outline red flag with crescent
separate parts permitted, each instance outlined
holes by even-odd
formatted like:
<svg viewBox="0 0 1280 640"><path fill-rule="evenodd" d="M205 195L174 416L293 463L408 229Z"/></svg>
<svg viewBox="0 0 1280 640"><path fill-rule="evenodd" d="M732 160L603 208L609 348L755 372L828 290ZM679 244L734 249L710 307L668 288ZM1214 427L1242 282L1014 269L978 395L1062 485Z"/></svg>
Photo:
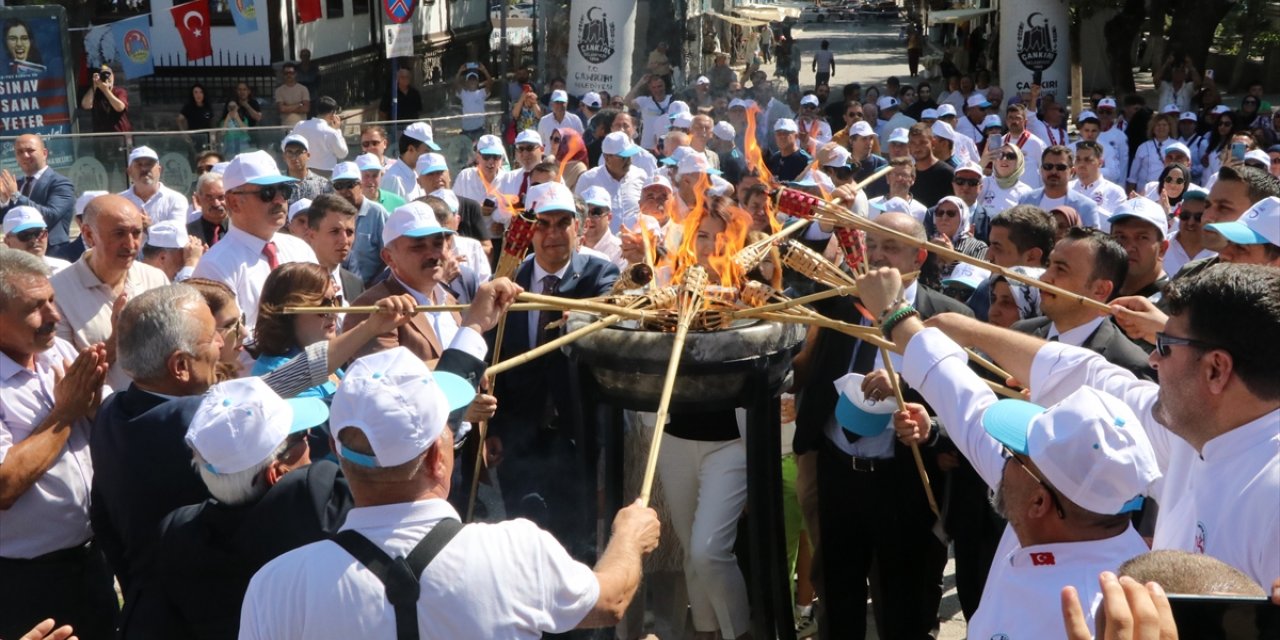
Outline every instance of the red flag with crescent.
<svg viewBox="0 0 1280 640"><path fill-rule="evenodd" d="M171 13L186 50L187 60L192 61L212 56L209 4L206 0L196 0L188 3L175 6L171 8Z"/></svg>

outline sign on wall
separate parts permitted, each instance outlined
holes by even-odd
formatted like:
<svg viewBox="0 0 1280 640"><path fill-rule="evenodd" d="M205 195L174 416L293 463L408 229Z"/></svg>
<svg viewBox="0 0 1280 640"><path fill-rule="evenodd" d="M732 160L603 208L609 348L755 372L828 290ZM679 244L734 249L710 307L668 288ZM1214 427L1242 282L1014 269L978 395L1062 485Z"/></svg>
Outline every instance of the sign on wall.
<svg viewBox="0 0 1280 640"><path fill-rule="evenodd" d="M1000 67L1001 71L1000 86L1025 96L1034 82L1040 84L1045 95L1056 95L1059 101L1064 101L1069 93L1069 32L1070 26L1067 1L1063 0L1028 0L1024 2L1006 2L1001 4L1000 31Z"/></svg>
<svg viewBox="0 0 1280 640"><path fill-rule="evenodd" d="M4 37L4 49L0 54L0 139L0 162L9 169L16 167L13 151L13 141L16 136L28 133L46 135L71 133L72 110L76 100L68 56L69 44L65 9L57 4L27 7L0 8L0 32ZM54 138L45 141L50 152L49 163L64 168L74 162L71 138Z"/></svg>
<svg viewBox="0 0 1280 640"><path fill-rule="evenodd" d="M567 87L570 94L581 95L590 91L607 91L615 95L625 95L630 89L631 62L633 47L636 3L625 0L589 0L572 2L570 7Z"/></svg>

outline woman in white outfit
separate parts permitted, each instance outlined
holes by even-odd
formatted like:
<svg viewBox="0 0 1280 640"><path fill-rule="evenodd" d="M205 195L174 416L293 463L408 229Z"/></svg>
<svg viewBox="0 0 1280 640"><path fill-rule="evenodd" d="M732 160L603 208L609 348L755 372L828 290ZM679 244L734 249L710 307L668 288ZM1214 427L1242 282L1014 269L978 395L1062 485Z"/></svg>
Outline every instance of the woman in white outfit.
<svg viewBox="0 0 1280 640"><path fill-rule="evenodd" d="M1020 148L1014 144L1007 144L1001 147L987 150L983 159L984 172L989 171L982 179L978 200L989 213L997 214L1017 205L1023 196L1034 191L1031 187L1021 181L1025 168L1025 160Z"/></svg>

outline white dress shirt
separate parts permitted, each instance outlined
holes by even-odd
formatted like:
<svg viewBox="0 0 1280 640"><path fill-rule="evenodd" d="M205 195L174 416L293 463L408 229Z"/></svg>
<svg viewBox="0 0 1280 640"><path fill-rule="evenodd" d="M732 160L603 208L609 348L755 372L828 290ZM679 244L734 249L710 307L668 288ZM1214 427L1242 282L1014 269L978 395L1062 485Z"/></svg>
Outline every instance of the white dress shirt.
<svg viewBox="0 0 1280 640"><path fill-rule="evenodd" d="M312 168L324 171L332 171L335 165L345 159L348 154L348 146L341 132L334 128L322 118L317 117L305 120L294 126L291 133L300 135L307 140L310 157L307 165Z"/></svg>
<svg viewBox="0 0 1280 640"><path fill-rule="evenodd" d="M991 566L987 589L968 629L969 638L1057 638L1063 637L1058 594L1067 584L1077 588L1089 626L1101 599L1097 575L1104 570L1115 571L1122 562L1148 551L1144 541L1130 525L1121 535L1101 540L1021 546L1012 528L1007 525ZM927 329L913 336L907 345L900 370L903 379L927 399L952 440L989 487L999 487L1006 462L1000 444L986 433L981 421L986 409L997 402L997 397L968 366L968 357L962 348L936 329Z"/></svg>
<svg viewBox="0 0 1280 640"><path fill-rule="evenodd" d="M1127 196L1122 186L1116 184L1108 180L1103 176L1099 176L1099 178L1090 184L1086 185L1079 179L1072 180L1069 184L1070 189L1092 200L1100 211L1099 216L1099 228L1109 232L1110 224L1107 218L1118 207L1127 200Z"/></svg>
<svg viewBox="0 0 1280 640"><path fill-rule="evenodd" d="M589 187L596 186L604 188L610 195L612 216L610 226L610 231L617 234L624 225L629 229L635 229L639 214L639 204L641 193L647 178L643 170L632 165L620 180L615 180L606 167L597 167L588 170L579 177L574 189L574 194L580 197Z"/></svg>
<svg viewBox="0 0 1280 640"><path fill-rule="evenodd" d="M137 195L133 186L118 194L130 200L146 213L150 219L150 224L171 220L184 225L200 216L197 211L194 217L188 216L192 205L182 194L160 183L155 194L145 201Z"/></svg>
<svg viewBox="0 0 1280 640"><path fill-rule="evenodd" d="M572 559L552 536L525 519L467 525L441 551L420 577L421 592L417 603L419 631L422 638L473 638L538 639L545 632L562 634L578 626L595 605L601 589L591 568ZM325 540L296 549L274 559L257 572L249 584L242 609L239 639L281 640L311 638L394 638L396 617L381 582L335 543ZM406 555L443 518L461 519L446 500L434 499L417 502L354 508L341 529L357 531L393 557Z"/></svg>
<svg viewBox="0 0 1280 640"><path fill-rule="evenodd" d="M1179 232L1175 232L1170 238L1169 245L1163 260L1163 270L1172 277L1188 262L1217 256L1217 252L1202 248L1196 256L1189 256L1186 250L1177 239Z"/></svg>
<svg viewBox="0 0 1280 640"><path fill-rule="evenodd" d="M1164 167L1164 161L1163 146L1172 142L1172 137L1162 141L1158 141L1153 138L1145 141L1136 150L1134 159L1129 171L1128 182L1138 185L1145 185L1158 179Z"/></svg>
<svg viewBox="0 0 1280 640"><path fill-rule="evenodd" d="M533 260L533 270L530 293L538 294L546 294L543 284L543 278L549 275L554 275L560 278L561 283L572 261L572 255L570 260L556 272L553 274L548 272L543 269L536 259ZM536 345L538 329L537 320L541 312L531 312L529 316L528 331L528 344L532 346Z"/></svg>
<svg viewBox="0 0 1280 640"><path fill-rule="evenodd" d="M52 257L44 254L41 259L49 269L51 274L55 274L70 266L71 263L63 259Z"/></svg>
<svg viewBox="0 0 1280 640"><path fill-rule="evenodd" d="M466 258L464 264L476 273L478 283L483 283L489 280L493 274L488 257L485 253L482 244L478 240L456 234L452 236L457 254Z"/></svg>
<svg viewBox="0 0 1280 640"><path fill-rule="evenodd" d="M646 149L641 148L637 154L633 156L631 166L638 168L645 172L646 179L650 179L659 171L659 164L657 158L650 152ZM605 156L602 152L597 162L597 167L605 167Z"/></svg>
<svg viewBox="0 0 1280 640"><path fill-rule="evenodd" d="M586 245L585 238L582 244L582 248L588 248L597 251L607 259L615 264L620 269L625 269L628 264L622 255L622 251L621 240L609 230L605 230L604 234L594 245L590 246Z"/></svg>
<svg viewBox="0 0 1280 640"><path fill-rule="evenodd" d="M1106 148L1105 156L1106 162L1102 169L1103 176L1113 183L1122 186L1126 186L1129 167L1129 151L1127 135L1120 126L1114 125L1111 129L1101 132L1096 140Z"/></svg>
<svg viewBox="0 0 1280 640"><path fill-rule="evenodd" d="M483 178L476 167L469 167L460 172L453 182L452 189L457 196L471 199L482 204L486 198L492 198L497 191L496 186L498 182L507 171L500 168L494 178L487 187Z"/></svg>
<svg viewBox="0 0 1280 640"><path fill-rule="evenodd" d="M916 220L922 222L927 214L927 208L921 203L911 198L905 199L911 214ZM892 197L888 196L877 196L868 200L868 210L869 218L873 220L883 213L876 205L881 205ZM818 225L810 225L815 227Z"/></svg>
<svg viewBox="0 0 1280 640"><path fill-rule="evenodd" d="M1063 332L1059 330L1056 322L1051 322L1049 328L1046 338L1051 340L1057 337L1057 341L1074 346L1083 347L1085 342L1101 325L1105 321L1110 321L1100 316L1081 325Z"/></svg>
<svg viewBox="0 0 1280 640"><path fill-rule="evenodd" d="M72 424L67 441L52 464L8 510L0 510L0 558L27 559L84 544L92 535L89 516L90 493L93 472L89 449L90 422L82 417ZM53 407L55 371L63 371L63 361L74 361L79 353L71 344L56 337L52 348L35 355L34 371L21 366L7 355L0 353L0 465L4 462L11 449L28 438L47 417Z"/></svg>
<svg viewBox="0 0 1280 640"><path fill-rule="evenodd" d="M670 124L668 110L674 97L667 94L661 102L655 101L651 95L643 95L635 98L634 103L642 118L642 130L639 144L646 149L656 148L658 140L669 130Z"/></svg>
<svg viewBox="0 0 1280 640"><path fill-rule="evenodd" d="M416 199L424 194L417 182L417 175L415 169L400 159L396 159L392 165L385 170L381 184L381 188L396 194L408 202Z"/></svg>
<svg viewBox="0 0 1280 640"><path fill-rule="evenodd" d="M563 120L556 121L554 112L549 112L539 120L537 130L543 141L543 148L554 155L558 150L558 145L552 145L551 136L558 128L570 128L581 134L584 130L581 120L573 113L566 112Z"/></svg>
<svg viewBox="0 0 1280 640"><path fill-rule="evenodd" d="M1032 402L1045 406L1058 402L1084 384L1119 397L1134 411L1147 432L1164 478L1153 485L1152 497L1161 505L1152 549L1177 549L1210 555L1244 572L1260 585L1269 586L1280 574L1280 507L1276 507L1280 489L1280 409L1274 410L1209 441L1198 451L1159 422L1153 412L1161 389L1157 383L1137 379L1132 373L1087 350L1058 343L1048 343L1038 351L1031 367Z"/></svg>
<svg viewBox="0 0 1280 640"><path fill-rule="evenodd" d="M442 345L451 345L458 334L460 328L453 316L453 312L443 311L423 311L426 320L430 323L435 334ZM409 293L413 296L419 305L434 306L443 304L448 294L442 284L437 284L432 292L432 297L406 284L396 276L397 282Z"/></svg>
<svg viewBox="0 0 1280 640"><path fill-rule="evenodd" d="M75 349L82 350L94 344L107 341L112 335L111 315L117 296L110 285L105 284L93 273L88 264L89 252L69 267L49 277L56 294L55 302L61 317L56 327L57 336L73 345ZM170 284L168 277L159 269L135 260L126 274L123 292L131 300L145 291ZM106 383L113 389L124 389L131 381L117 360L108 371Z"/></svg>
<svg viewBox="0 0 1280 640"><path fill-rule="evenodd" d="M267 241L243 231L232 225L224 237L202 256L195 269L193 277L211 279L225 284L235 293L237 301L246 317L246 328L250 336L256 323L262 286L272 269L263 251ZM307 243L293 236L277 232L271 239L276 245L278 265L293 262L318 263L314 252Z"/></svg>

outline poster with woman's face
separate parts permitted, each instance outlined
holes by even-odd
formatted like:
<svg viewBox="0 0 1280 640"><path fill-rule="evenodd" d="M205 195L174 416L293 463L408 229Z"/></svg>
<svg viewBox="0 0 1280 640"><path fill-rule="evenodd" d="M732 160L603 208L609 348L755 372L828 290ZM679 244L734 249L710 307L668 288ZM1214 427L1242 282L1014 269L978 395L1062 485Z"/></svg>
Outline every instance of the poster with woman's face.
<svg viewBox="0 0 1280 640"><path fill-rule="evenodd" d="M9 140L21 134L33 133L45 136L71 133L73 97L69 93L70 84L68 74L66 53L67 42L65 9L56 5L0 8L0 34L3 38L4 49L0 54L0 136ZM66 138L46 138L46 145L50 151L50 164L56 167L69 165L72 160L70 139ZM12 163L12 142L0 143L0 164L7 166Z"/></svg>

